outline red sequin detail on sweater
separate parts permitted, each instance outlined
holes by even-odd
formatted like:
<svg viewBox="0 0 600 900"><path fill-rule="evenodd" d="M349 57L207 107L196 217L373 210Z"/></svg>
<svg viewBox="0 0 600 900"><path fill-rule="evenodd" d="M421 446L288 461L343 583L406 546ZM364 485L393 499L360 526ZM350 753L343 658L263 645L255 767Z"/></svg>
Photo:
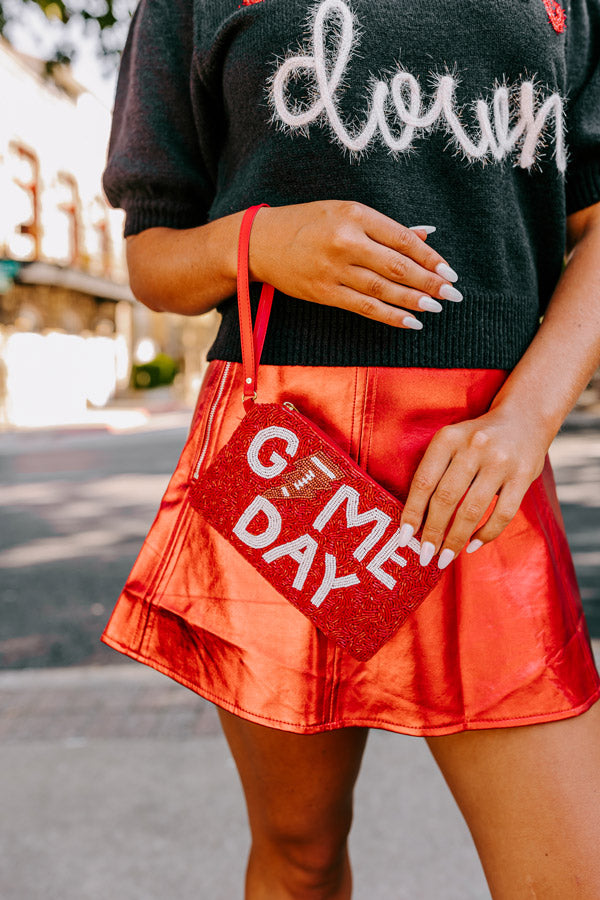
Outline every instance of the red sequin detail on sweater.
<svg viewBox="0 0 600 900"><path fill-rule="evenodd" d="M547 13L554 30L558 33L564 32L566 28L566 16L565 11L556 0L543 0Z"/></svg>

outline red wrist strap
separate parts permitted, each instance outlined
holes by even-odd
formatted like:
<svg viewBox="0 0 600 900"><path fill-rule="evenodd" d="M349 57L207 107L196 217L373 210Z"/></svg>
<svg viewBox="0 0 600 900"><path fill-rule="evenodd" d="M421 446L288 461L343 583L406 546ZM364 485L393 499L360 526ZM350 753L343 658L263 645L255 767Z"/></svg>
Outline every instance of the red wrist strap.
<svg viewBox="0 0 600 900"><path fill-rule="evenodd" d="M244 407L248 410L256 398L256 389L257 375L271 309L274 291L273 286L263 282L254 330L252 324L249 288L249 244L251 228L256 214L260 208L270 205L263 203L249 208L245 211L240 228L238 251L237 286L239 319L242 354L243 386Z"/></svg>

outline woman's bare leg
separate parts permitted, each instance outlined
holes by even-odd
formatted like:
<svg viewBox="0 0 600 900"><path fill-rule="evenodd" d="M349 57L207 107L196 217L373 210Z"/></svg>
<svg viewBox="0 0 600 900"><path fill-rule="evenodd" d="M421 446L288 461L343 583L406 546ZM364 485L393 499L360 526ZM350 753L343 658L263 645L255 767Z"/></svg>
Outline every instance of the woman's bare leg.
<svg viewBox="0 0 600 900"><path fill-rule="evenodd" d="M540 725L486 730L428 739L429 746L471 830L494 900L600 900L600 702L586 713L574 718Z"/></svg>
<svg viewBox="0 0 600 900"><path fill-rule="evenodd" d="M246 882L246 900L348 900L351 895L351 876L347 847L347 837L351 826L353 789L359 770L368 732L365 728L347 728L314 735L301 735L285 732L249 722L219 709L221 723L237 766L245 793L252 839Z"/></svg>

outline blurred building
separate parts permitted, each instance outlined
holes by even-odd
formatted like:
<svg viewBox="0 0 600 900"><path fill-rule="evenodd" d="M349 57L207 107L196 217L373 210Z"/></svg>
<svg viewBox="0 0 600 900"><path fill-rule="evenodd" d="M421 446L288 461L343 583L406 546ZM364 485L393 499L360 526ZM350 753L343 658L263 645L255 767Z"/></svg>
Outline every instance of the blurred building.
<svg viewBox="0 0 600 900"><path fill-rule="evenodd" d="M203 364L203 352L214 330L214 319L182 320L178 317L153 314L135 302L128 286L122 235L123 213L109 208L100 186L110 128L110 111L73 78L68 67L60 66L48 71L43 61L19 52L0 37L0 90L3 98L0 119L0 424L43 425L81 421L90 406L102 406L129 386L131 367L138 349L144 362L156 351L167 352L181 363L188 395L197 387Z"/></svg>

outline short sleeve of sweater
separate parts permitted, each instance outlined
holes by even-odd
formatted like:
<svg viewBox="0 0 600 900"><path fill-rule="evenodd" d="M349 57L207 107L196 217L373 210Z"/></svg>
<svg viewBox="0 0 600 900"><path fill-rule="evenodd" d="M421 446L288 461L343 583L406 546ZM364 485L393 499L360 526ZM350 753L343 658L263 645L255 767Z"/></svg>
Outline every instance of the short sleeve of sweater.
<svg viewBox="0 0 600 900"><path fill-rule="evenodd" d="M567 9L568 71L567 130L569 153L566 176L566 206L569 214L600 201L600 0L572 0Z"/></svg>
<svg viewBox="0 0 600 900"><path fill-rule="evenodd" d="M211 154L211 120L209 104L200 97L192 97L192 61L193 29L191 0L141 0L134 14L121 60L106 167L103 176L104 190L111 205L126 210L125 237L151 227L189 228L205 223L214 193L214 166Z"/></svg>

